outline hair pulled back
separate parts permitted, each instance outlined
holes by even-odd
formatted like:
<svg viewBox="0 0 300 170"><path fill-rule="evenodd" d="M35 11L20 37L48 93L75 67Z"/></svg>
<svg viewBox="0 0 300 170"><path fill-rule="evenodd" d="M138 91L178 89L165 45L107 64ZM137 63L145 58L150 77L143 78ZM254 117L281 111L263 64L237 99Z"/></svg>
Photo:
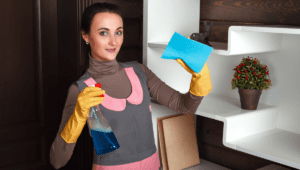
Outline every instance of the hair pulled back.
<svg viewBox="0 0 300 170"><path fill-rule="evenodd" d="M90 34L91 27L94 16L98 13L108 12L118 14L122 19L122 11L120 7L118 5L104 2L106 3L95 3L89 6L85 9L81 19L81 31L82 31L86 34ZM78 77L82 76L86 71L89 66L89 54L91 50L90 45L85 45L84 51L84 55L81 55L80 58L80 66L78 74Z"/></svg>

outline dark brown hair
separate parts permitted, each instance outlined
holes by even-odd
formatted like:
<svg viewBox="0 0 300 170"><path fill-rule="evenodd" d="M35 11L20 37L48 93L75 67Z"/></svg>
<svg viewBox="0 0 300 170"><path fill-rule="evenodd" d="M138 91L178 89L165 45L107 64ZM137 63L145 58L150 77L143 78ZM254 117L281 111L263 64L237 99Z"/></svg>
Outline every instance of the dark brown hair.
<svg viewBox="0 0 300 170"><path fill-rule="evenodd" d="M85 9L81 19L81 31L82 31L86 34L90 34L91 27L94 16L98 13L106 12L118 14L123 20L122 13L122 11L120 7L118 5L109 3L95 3L90 6L89 6ZM89 54L91 50L90 45L85 45L84 51L84 55L81 55L80 58L80 64L78 74L77 76L78 78L84 74L89 66Z"/></svg>

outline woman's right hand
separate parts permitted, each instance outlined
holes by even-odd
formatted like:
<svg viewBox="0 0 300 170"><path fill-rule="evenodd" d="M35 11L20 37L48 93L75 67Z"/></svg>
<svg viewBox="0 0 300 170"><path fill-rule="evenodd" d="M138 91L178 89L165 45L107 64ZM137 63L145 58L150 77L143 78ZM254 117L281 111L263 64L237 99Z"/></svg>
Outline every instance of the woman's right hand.
<svg viewBox="0 0 300 170"><path fill-rule="evenodd" d="M105 91L98 87L87 87L84 89L79 93L75 109L77 110L78 116L82 117L83 119L87 119L89 112L90 108L97 105L101 104L104 99L104 97L99 97L105 93Z"/></svg>
<svg viewBox="0 0 300 170"><path fill-rule="evenodd" d="M78 96L77 101L74 112L68 121L63 130L61 133L62 138L67 142L65 143L72 143L76 142L82 131L86 123L90 108L99 104L103 101L104 97L100 97L100 95L102 95L106 92L98 87L86 87L85 89L80 92Z"/></svg>

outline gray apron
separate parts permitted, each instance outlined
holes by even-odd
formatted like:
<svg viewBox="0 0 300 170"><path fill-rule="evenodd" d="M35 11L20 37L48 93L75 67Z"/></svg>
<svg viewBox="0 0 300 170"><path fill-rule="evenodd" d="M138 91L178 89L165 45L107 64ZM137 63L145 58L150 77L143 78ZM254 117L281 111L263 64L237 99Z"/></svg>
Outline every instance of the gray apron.
<svg viewBox="0 0 300 170"><path fill-rule="evenodd" d="M118 141L120 148L116 150L106 154L98 156L94 147L94 156L93 163L99 165L107 166L112 165L118 165L131 163L140 161L153 155L156 151L156 146L154 140L153 128L151 112L150 113L149 107L151 103L150 98L150 94L148 90L147 82L147 78L145 74L141 68L136 61L131 62L119 63L126 69L132 71L129 78L131 82L132 88L132 93L138 94L142 100L140 104L132 104L135 102L129 102L128 99L135 99L129 96L126 100L126 105L124 110L120 111L115 111L111 109L107 108L101 104L99 106L101 112L109 124ZM84 75L76 82L78 86L80 93L87 85L83 82L90 78L90 74L86 71ZM128 72L126 72L128 76ZM135 80L134 82L131 80Z"/></svg>

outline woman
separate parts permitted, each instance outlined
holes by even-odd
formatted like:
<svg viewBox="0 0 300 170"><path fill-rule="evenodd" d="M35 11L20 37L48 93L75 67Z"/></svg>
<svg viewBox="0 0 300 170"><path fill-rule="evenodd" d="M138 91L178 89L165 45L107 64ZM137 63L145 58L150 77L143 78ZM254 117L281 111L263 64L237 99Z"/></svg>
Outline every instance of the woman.
<svg viewBox="0 0 300 170"><path fill-rule="evenodd" d="M99 156L94 152L93 169L98 170L120 170L124 169L137 170L150 170L159 169L160 165L159 159L154 140L151 114L150 97L163 105L183 114L194 114L200 103L203 97L207 95L212 89L210 75L206 63L199 75L194 72L180 59L177 60L187 71L193 74L189 93L182 94L169 87L163 82L145 66L136 62L120 63L116 61L116 57L120 49L123 42L123 21L120 9L117 5L106 3L96 3L85 9L81 23L82 36L89 48L87 55L88 67L80 79L71 85L63 113L62 120L56 137L51 147L50 154L50 161L53 166L58 169L66 165L72 155L76 142L86 123L87 116L89 112L89 108L98 104L101 112L110 125L118 141L120 148L112 152ZM95 87L87 87L85 81L91 78L102 85L102 89ZM105 97L100 97L103 93Z"/></svg>

